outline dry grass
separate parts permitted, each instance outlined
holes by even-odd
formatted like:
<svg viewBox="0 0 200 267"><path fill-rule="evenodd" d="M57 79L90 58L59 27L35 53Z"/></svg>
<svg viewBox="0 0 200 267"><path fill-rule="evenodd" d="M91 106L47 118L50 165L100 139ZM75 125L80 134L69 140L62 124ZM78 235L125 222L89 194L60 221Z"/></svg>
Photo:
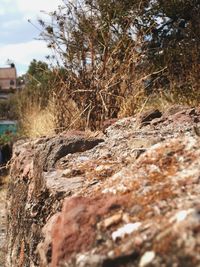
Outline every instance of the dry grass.
<svg viewBox="0 0 200 267"><path fill-rule="evenodd" d="M55 132L54 108L53 104L48 105L45 109L41 109L37 104L33 104L29 109L25 110L23 115L21 119L21 124L23 133L27 136L31 138L34 138L44 136L50 136L54 134Z"/></svg>
<svg viewBox="0 0 200 267"><path fill-rule="evenodd" d="M126 98L124 100L120 106L120 111L118 115L119 118L121 118L135 115L144 111L152 109L159 109L160 111L164 111L170 107L177 104L181 105L186 106L194 107L199 105L200 101L200 94L199 90L193 89L188 92L187 90L185 94L181 91L182 90L176 88L176 84L172 84L172 89L167 91L161 90L151 94L151 95L147 96L143 90L138 90L138 92L130 95Z"/></svg>
<svg viewBox="0 0 200 267"><path fill-rule="evenodd" d="M119 40L104 60L96 65L91 65L85 66L84 72L80 75L76 72L66 70L67 75L67 79L59 76L57 85L53 87L52 94L52 99L46 108L41 108L42 103L41 98L36 96L34 100L29 100L29 95L24 94L24 99L20 97L19 105L21 123L23 132L29 137L37 137L49 135L67 130L84 130L86 129L97 130L102 128L105 120L115 118L121 118L140 114L147 110L156 108L162 111L175 104L187 106L198 106L200 102L199 77L199 67L196 62L193 67L178 76L173 73L168 66L156 68L146 62L142 64L143 60L142 56L138 51L137 47L140 40L135 44L130 43L126 48L123 60L118 58L120 50L124 48L122 40ZM167 81L162 82L162 77L167 78Z"/></svg>
<svg viewBox="0 0 200 267"><path fill-rule="evenodd" d="M34 104L30 105L32 107L24 110L23 115L21 119L22 130L25 135L31 138L35 138L43 136L51 136L57 132L61 132L64 130L70 130L74 129L79 130L89 129L89 119L85 115L88 111L90 107L89 105L83 110L81 111L76 104L72 99L65 99L65 97L61 97L55 101L51 101L49 105L44 109L41 109L39 105ZM134 91L128 95L125 96L122 101L120 100L118 104L119 108L118 118L128 117L129 116L138 115L147 110L155 108L161 110L159 111L164 111L171 106L175 104L181 104L185 106L197 106L199 103L199 96L196 91L192 91L189 96L180 93L176 90L166 91L166 92L161 90L148 96L142 88L142 84L138 84ZM97 129L100 127L96 127L96 131Z"/></svg>
<svg viewBox="0 0 200 267"><path fill-rule="evenodd" d="M113 6L114 11L110 13L110 7L106 1L74 1L70 4L68 0L54 15L50 15L51 21L38 20L42 28L41 36L55 52L55 61L63 63L65 73L63 81L58 78L58 86L53 86L57 107L55 116L57 132L68 129L80 129L89 128L93 130L101 128L105 120L135 115L151 108L157 108L161 111L174 104L188 105L193 106L198 105L200 100L199 85L199 74L200 68L199 59L198 24L194 27L188 22L183 31L179 28L178 23L170 22L169 31L167 35L166 25L161 23L159 29L155 30L157 23L155 19L160 7L160 13L165 17L165 10L174 10L174 3L167 4L161 3L152 8L150 13L144 14L145 1L138 1L138 5L127 5L121 2ZM194 12L194 23L196 24L197 9L194 4L189 5ZM183 12L182 7L176 4L175 6L179 12ZM141 22L136 24L140 15ZM177 33L181 30L180 37Z"/></svg>
<svg viewBox="0 0 200 267"><path fill-rule="evenodd" d="M36 138L44 136L51 136L56 133L68 130L77 129L87 129L86 120L82 116L85 111L81 112L78 108L75 103L72 99L66 99L64 97L57 99L54 96L49 103L46 108L42 108L37 102L31 102L24 107L20 112L20 117L21 133L26 136L30 138Z"/></svg>
<svg viewBox="0 0 200 267"><path fill-rule="evenodd" d="M55 128L56 132L63 132L61 131L66 130L77 129L75 130L81 129L85 129L87 123L84 115L87 110L87 108L82 110L82 109L78 107L74 100L67 95L69 94L62 93L63 88L62 87L58 93L54 95L52 102L53 102L55 107L54 111L55 123Z"/></svg>

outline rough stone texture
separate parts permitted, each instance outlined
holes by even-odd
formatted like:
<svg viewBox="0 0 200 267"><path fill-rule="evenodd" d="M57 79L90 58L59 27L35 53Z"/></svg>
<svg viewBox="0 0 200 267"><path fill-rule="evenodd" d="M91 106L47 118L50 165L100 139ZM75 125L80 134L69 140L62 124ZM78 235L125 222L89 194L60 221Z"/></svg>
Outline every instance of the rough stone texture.
<svg viewBox="0 0 200 267"><path fill-rule="evenodd" d="M104 131L104 138L92 138L83 133L65 133L50 139L45 138L20 144L16 144L12 161L11 176L8 198L8 244L7 267L45 266L54 267L74 266L78 267L157 266L200 266L200 138L195 134L200 124L200 109L175 106L162 114L158 111L149 112L138 117L125 118L114 123Z"/></svg>
<svg viewBox="0 0 200 267"><path fill-rule="evenodd" d="M6 190L4 184L0 185L0 267L4 267L5 265L6 248L5 244L6 246L6 200L5 202L6 196ZM2 178L1 176L0 178Z"/></svg>
<svg viewBox="0 0 200 267"><path fill-rule="evenodd" d="M140 120L143 125L148 124L154 119L162 117L162 113L157 109L153 110L147 111L141 115Z"/></svg>

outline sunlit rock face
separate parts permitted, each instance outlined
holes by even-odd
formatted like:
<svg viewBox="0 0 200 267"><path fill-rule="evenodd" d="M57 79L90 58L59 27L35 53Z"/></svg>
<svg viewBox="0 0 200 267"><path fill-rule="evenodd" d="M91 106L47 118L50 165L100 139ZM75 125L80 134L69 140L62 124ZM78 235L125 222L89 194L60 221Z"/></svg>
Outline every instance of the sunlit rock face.
<svg viewBox="0 0 200 267"><path fill-rule="evenodd" d="M50 138L44 138L16 144L14 148L8 196L8 244L7 267L19 266L23 267L46 266L53 267L72 266L82 267L143 266L200 266L200 139L198 135L198 127L200 127L200 109L175 106L163 113L157 110L153 110L136 117L126 118L115 122L101 133L90 136L86 133L80 132L69 132Z"/></svg>

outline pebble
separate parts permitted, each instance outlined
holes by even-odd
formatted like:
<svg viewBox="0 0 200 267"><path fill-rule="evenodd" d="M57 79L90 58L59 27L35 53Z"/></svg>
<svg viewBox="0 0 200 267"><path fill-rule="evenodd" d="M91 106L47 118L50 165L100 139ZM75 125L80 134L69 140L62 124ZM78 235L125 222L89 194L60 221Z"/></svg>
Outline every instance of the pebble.
<svg viewBox="0 0 200 267"><path fill-rule="evenodd" d="M133 233L133 232L138 230L141 225L141 223L139 222L135 222L137 223L129 223L120 228L116 231L112 233L112 238L115 242L119 237L120 239L125 237L127 235Z"/></svg>
<svg viewBox="0 0 200 267"><path fill-rule="evenodd" d="M107 228L114 224L116 224L120 222L122 218L122 213L118 213L120 214L116 214L104 220L103 225L103 227Z"/></svg>
<svg viewBox="0 0 200 267"><path fill-rule="evenodd" d="M172 217L170 221L171 223L175 221L175 222L179 223L187 218L187 216L193 212L194 212L194 209L189 209L187 210L182 210L175 214L176 215Z"/></svg>
<svg viewBox="0 0 200 267"><path fill-rule="evenodd" d="M143 256L142 256L140 261L139 263L139 267L144 267L151 263L154 259L155 257L155 252L153 251L148 251L146 252L145 252Z"/></svg>

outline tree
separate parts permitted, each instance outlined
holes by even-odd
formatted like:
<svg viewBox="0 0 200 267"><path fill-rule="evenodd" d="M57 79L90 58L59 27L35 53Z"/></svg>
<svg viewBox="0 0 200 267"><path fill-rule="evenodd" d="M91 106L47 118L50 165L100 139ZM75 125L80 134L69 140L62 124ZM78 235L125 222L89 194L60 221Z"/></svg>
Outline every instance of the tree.
<svg viewBox="0 0 200 267"><path fill-rule="evenodd" d="M200 32L200 0L194 0L190 1L186 0L176 0L164 1L160 0L158 1L154 1L147 13L143 14L149 22L150 32L147 40L144 45L148 59L148 63L154 66L154 69L165 68L165 72L157 78L157 83L161 82L162 87L170 88L171 85L187 95L191 94L191 89L198 90L199 79L198 70L200 70L199 59L200 44L199 40Z"/></svg>
<svg viewBox="0 0 200 267"><path fill-rule="evenodd" d="M61 84L64 80L64 73L62 69L52 68L45 62L33 59L29 66L27 73L21 77L19 77L18 82L23 80L24 85L20 91L15 95L15 97L17 104L17 110L18 116L20 121L23 121L27 111L30 112L31 108L34 109L34 106L38 110L44 110L48 106L50 98L52 100L53 93L55 88L61 86Z"/></svg>
<svg viewBox="0 0 200 267"><path fill-rule="evenodd" d="M38 61L34 59L33 59L29 66L28 70L24 77L25 83L25 88L24 88L22 93L27 97L33 102L37 103L43 108L48 104L49 98L52 95L54 87L55 86L60 82L60 77L61 71L57 69L51 69L47 63L42 61Z"/></svg>

